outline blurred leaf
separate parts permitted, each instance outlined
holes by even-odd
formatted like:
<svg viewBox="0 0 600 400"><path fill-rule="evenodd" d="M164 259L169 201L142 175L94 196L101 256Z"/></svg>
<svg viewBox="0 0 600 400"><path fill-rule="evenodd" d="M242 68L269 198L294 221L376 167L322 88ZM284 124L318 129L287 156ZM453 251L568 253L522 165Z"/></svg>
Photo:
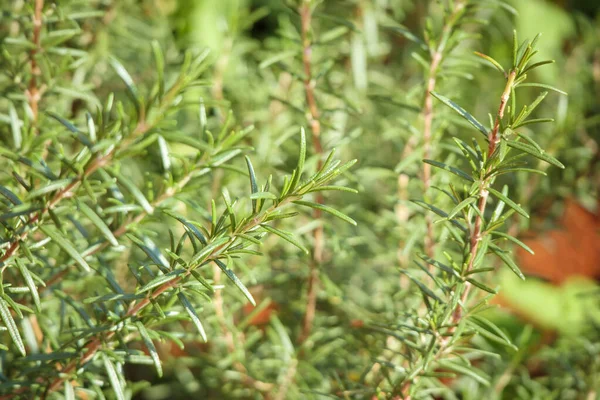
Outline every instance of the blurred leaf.
<svg viewBox="0 0 600 400"><path fill-rule="evenodd" d="M207 343L207 336L203 326L194 308L187 298L183 293L179 292L177 295L181 303L193 322L201 336L203 341Z"/></svg>
<svg viewBox="0 0 600 400"><path fill-rule="evenodd" d="M40 230L46 235L52 239L57 245L74 259L82 268L86 272L90 272L91 268L81 255L73 246L62 234L58 232L53 228L49 226L40 226Z"/></svg>
<svg viewBox="0 0 600 400"><path fill-rule="evenodd" d="M7 303L4 299L0 298L0 316L5 325L8 330L10 336L19 351L22 356L26 356L26 352L25 347L22 340L16 324L12 316L9 308Z"/></svg>

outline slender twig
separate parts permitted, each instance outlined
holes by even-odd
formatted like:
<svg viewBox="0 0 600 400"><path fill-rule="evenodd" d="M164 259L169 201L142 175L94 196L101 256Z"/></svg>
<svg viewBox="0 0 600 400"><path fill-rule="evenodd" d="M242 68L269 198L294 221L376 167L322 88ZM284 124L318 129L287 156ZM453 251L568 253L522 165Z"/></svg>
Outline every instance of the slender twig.
<svg viewBox="0 0 600 400"><path fill-rule="evenodd" d="M223 102L224 98L223 92L224 84L224 76L229 63L230 58L233 45L233 38L228 37L225 41L220 54L215 64L213 79L213 83L211 92L214 99L218 102ZM221 122L224 122L226 114L220 107L214 107L218 115Z"/></svg>
<svg viewBox="0 0 600 400"><path fill-rule="evenodd" d="M26 95L33 117L33 125L37 125L39 110L39 104L43 91L38 85L38 77L41 73L36 58L41 49L41 32L43 24L42 15L44 4L44 0L35 0L33 20L33 33L32 40L33 46L29 54L31 74Z"/></svg>
<svg viewBox="0 0 600 400"><path fill-rule="evenodd" d="M432 129L434 114L433 97L431 93L435 91L437 80L437 75L444 56L444 52L450 36L454 27L465 8L465 4L461 2L457 2L452 13L448 18L442 29L440 40L437 48L431 50L431 62L429 67L427 83L422 113L423 115L423 154L425 159L431 159ZM435 242L433 220L431 214L427 213L425 218L426 220L426 231L424 247L427 255L432 258L434 257L435 247ZM431 186L431 165L427 163L423 163L422 179L424 186L424 192L427 193Z"/></svg>
<svg viewBox="0 0 600 400"><path fill-rule="evenodd" d="M292 359L289 364L286 373L275 398L275 400L285 400L289 389L294 380L296 373L298 361L296 359Z"/></svg>
<svg viewBox="0 0 600 400"><path fill-rule="evenodd" d="M312 73L312 44L310 34L312 15L311 5L309 0L304 0L299 10L301 21L302 55L302 59L304 71L304 90L308 109L307 118L312 134L313 149L317 156L318 162L317 168L320 169L322 165L322 161L323 149L321 139L321 132L320 115L316 100L314 90L315 84ZM311 332L315 315L316 305L319 283L319 269L324 259L324 230L322 225L318 225L313 232L313 248L310 272L308 280L307 297L307 304L301 333L298 342L302 343L307 339ZM315 209L312 216L317 220L321 218L321 210ZM316 197L316 203L323 204L323 196L319 193Z"/></svg>
<svg viewBox="0 0 600 400"><path fill-rule="evenodd" d="M476 214L474 226L470 236L470 246L469 263L465 274L472 270L482 236L482 217L484 214L489 194L488 189L491 183L492 178L488 177L482 181L479 191L478 212ZM493 155L501 139L499 133L500 123L504 116L505 109L511 93L516 75L516 71L512 70L509 74L505 88L503 92L493 128L489 135L488 158ZM467 281L465 281L465 288L460 298L460 302L454 311L452 318L452 324L456 324L462 317L462 308L460 304L465 304L472 285ZM484 176L488 176L491 168L491 165L485 172Z"/></svg>

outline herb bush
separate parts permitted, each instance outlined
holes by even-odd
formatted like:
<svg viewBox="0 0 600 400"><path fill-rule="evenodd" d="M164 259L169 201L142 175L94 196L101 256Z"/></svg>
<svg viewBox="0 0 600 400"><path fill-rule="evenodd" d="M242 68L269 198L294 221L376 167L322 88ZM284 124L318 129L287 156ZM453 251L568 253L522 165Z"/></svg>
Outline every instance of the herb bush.
<svg viewBox="0 0 600 400"><path fill-rule="evenodd" d="M563 329L562 317L524 322L497 304L535 302L537 280L521 272L514 250L531 251L521 234L528 230L542 236L547 226L529 216L559 215L563 198L571 197L591 208L596 200L596 172L598 25L592 18L597 8L580 3L574 14L541 0L507 3L498 0L382 1L339 0L231 1L79 1L22 0L3 3L0 24L0 165L0 399L167 399L315 399L596 398L600 383L597 294L592 282L577 288L573 299L583 310L571 329ZM559 339L547 341L543 337L550 329ZM553 296L562 296L560 288L545 288Z"/></svg>

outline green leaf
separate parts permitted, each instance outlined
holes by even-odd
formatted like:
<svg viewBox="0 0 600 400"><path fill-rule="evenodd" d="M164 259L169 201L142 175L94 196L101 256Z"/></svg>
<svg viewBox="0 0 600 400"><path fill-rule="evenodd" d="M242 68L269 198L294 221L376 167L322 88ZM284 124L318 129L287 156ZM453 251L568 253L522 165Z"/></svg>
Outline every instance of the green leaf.
<svg viewBox="0 0 600 400"><path fill-rule="evenodd" d="M301 133L300 148L299 157L295 175L294 175L292 180L290 186L289 190L294 191L301 177L304 167L306 155L306 136L304 128L302 126L300 133Z"/></svg>
<svg viewBox="0 0 600 400"><path fill-rule="evenodd" d="M415 199L411 200L410 201L426 209L435 213L443 218L447 219L448 215L447 213L440 209L432 205L421 200L413 200ZM467 229L457 221L455 220L450 220L451 223L458 228L464 232L466 232Z"/></svg>
<svg viewBox="0 0 600 400"><path fill-rule="evenodd" d="M119 244L116 238L110 229L105 223L86 203L80 202L78 205L81 212L93 223L112 246L118 246Z"/></svg>
<svg viewBox="0 0 600 400"><path fill-rule="evenodd" d="M257 192L250 195L250 199L254 200L263 199L272 200L276 200L278 199L277 196L269 192Z"/></svg>
<svg viewBox="0 0 600 400"><path fill-rule="evenodd" d="M547 176L546 172L541 170L530 168L526 168L520 167L512 168L508 167L510 168L499 168L490 172L486 177L486 178L490 176L498 176L509 173L522 172L532 173Z"/></svg>
<svg viewBox="0 0 600 400"><path fill-rule="evenodd" d="M279 52L272 56L267 58L260 63L258 67L260 69L264 69L274 64L284 60L288 58L290 58L298 54L298 51L294 50L291 50L287 51Z"/></svg>
<svg viewBox="0 0 600 400"><path fill-rule="evenodd" d="M475 151L466 143L460 139L455 137L453 139L465 157L469 162L473 170L473 171L477 172L479 168L478 167L481 161Z"/></svg>
<svg viewBox="0 0 600 400"><path fill-rule="evenodd" d="M468 376L472 378L478 382L486 386L490 386L490 381L488 377L481 371L471 366L462 365L447 359L443 359L438 361L438 365L442 368L451 370L460 374Z"/></svg>
<svg viewBox="0 0 600 400"><path fill-rule="evenodd" d="M513 29L513 35L512 58L512 63L513 67L516 67L517 63L517 59L518 47L519 47L518 42L518 38L516 29Z"/></svg>
<svg viewBox="0 0 600 400"><path fill-rule="evenodd" d="M517 129L524 126L533 124L542 123L554 122L554 119L550 118L540 118L538 119L532 119L524 121L518 124L513 126L513 129ZM527 137L524 135L519 135L522 137Z"/></svg>
<svg viewBox="0 0 600 400"><path fill-rule="evenodd" d="M203 245L207 245L207 239L197 227L192 223L188 221L184 218L168 210L163 210L163 214L164 213L173 218L177 219L180 223L184 225L185 229L193 234Z"/></svg>
<svg viewBox="0 0 600 400"><path fill-rule="evenodd" d="M86 121L88 129L88 133L90 137L90 138L93 143L97 141L96 129L94 121L91 114L88 112L86 112Z"/></svg>
<svg viewBox="0 0 600 400"><path fill-rule="evenodd" d="M497 269L493 267L484 267L482 268L476 268L472 269L465 273L466 276L471 275L488 272L494 271Z"/></svg>
<svg viewBox="0 0 600 400"><path fill-rule="evenodd" d="M400 273L407 275L411 281L412 281L416 284L423 294L437 301L437 302L444 303L444 301L439 297L430 289L425 285L417 279L415 278L406 271L404 270L400 270Z"/></svg>
<svg viewBox="0 0 600 400"><path fill-rule="evenodd" d="M338 191L351 193L355 194L359 193L359 191L355 189L342 186L336 186L332 185L330 186L320 186L312 189L307 192L309 193L313 192L326 191Z"/></svg>
<svg viewBox="0 0 600 400"><path fill-rule="evenodd" d="M109 63L115 71L119 77L123 80L134 103L139 114L141 109L141 105L140 101L138 97L138 91L136 86L131 76L122 64L114 57L110 57Z"/></svg>
<svg viewBox="0 0 600 400"><path fill-rule="evenodd" d="M64 381L65 389L65 400L76 400L76 399L73 387L69 381L70 380L66 380Z"/></svg>
<svg viewBox="0 0 600 400"><path fill-rule="evenodd" d="M494 235L499 236L513 242L528 252L533 255L534 253L532 249L524 243L518 239L512 236L502 232L496 231L491 231L490 234Z"/></svg>
<svg viewBox="0 0 600 400"><path fill-rule="evenodd" d="M202 250L195 254L189 264L195 264L199 262L204 262L206 258L212 254L218 248L224 245L230 241L230 237L225 237L214 240L204 247Z"/></svg>
<svg viewBox="0 0 600 400"><path fill-rule="evenodd" d="M475 51L474 54L482 58L487 61L498 70L506 76L507 76L507 74L505 70L496 60L489 56Z"/></svg>
<svg viewBox="0 0 600 400"><path fill-rule="evenodd" d="M409 29L399 24L395 24L397 25L389 26L383 26L384 29L388 29L392 31L405 37L405 38L418 44L424 49L427 49L425 42L418 37Z"/></svg>
<svg viewBox="0 0 600 400"><path fill-rule="evenodd" d="M449 107L457 113L478 130L487 138L488 136L488 132L486 128L470 114L465 110L457 104L451 100L435 92L431 92L432 95Z"/></svg>
<svg viewBox="0 0 600 400"><path fill-rule="evenodd" d="M18 268L29 290L35 305L37 311L41 313L41 305L38 291L32 276L29 271L20 259L16 258L15 260Z"/></svg>
<svg viewBox="0 0 600 400"><path fill-rule="evenodd" d="M7 303L4 299L0 298L0 316L4 324L8 330L10 336L13 341L17 347L22 356L26 356L26 350L16 324L12 316L9 308Z"/></svg>
<svg viewBox="0 0 600 400"><path fill-rule="evenodd" d="M48 111L47 114L51 117L56 120L70 131L70 132L75 133L80 133L79 129L77 128L70 122L59 115L53 112Z"/></svg>
<svg viewBox="0 0 600 400"><path fill-rule="evenodd" d="M110 359L106 354L102 353L102 358L105 370L106 370L110 383L113 389L116 396L117 400L126 400L126 398L120 381L119 376L114 365Z"/></svg>
<svg viewBox="0 0 600 400"><path fill-rule="evenodd" d="M158 89L158 93L159 97L162 97L164 90L164 80L165 62L163 52L161 46L157 40L153 40L151 44L154 57L154 59L157 75Z"/></svg>
<svg viewBox="0 0 600 400"><path fill-rule="evenodd" d="M469 175L463 171L461 170L440 162L433 160L424 159L423 162L452 173L469 182L474 182L474 179Z"/></svg>
<svg viewBox="0 0 600 400"><path fill-rule="evenodd" d="M428 264L433 266L445 272L455 276L458 277L460 276L457 271L453 268L438 261L427 256L423 254L418 254L419 259L420 258Z"/></svg>
<svg viewBox="0 0 600 400"><path fill-rule="evenodd" d="M167 143L163 136L159 135L157 139L158 144L159 146L159 150L161 158L162 166L165 172L166 171L170 171L171 167L171 162L169 154L169 148Z"/></svg>
<svg viewBox="0 0 600 400"><path fill-rule="evenodd" d="M186 145L200 151L204 151L208 152L213 151L211 147L205 143L195 139L183 133L179 132L161 132L161 136L166 140L171 143L175 143L182 144ZM215 165L215 158L212 158L212 165ZM221 158L225 153L227 156L227 151L224 153L216 153L221 154ZM239 149L237 154L242 151Z"/></svg>
<svg viewBox="0 0 600 400"><path fill-rule="evenodd" d="M304 206L323 211L335 216L355 226L357 225L356 221L348 216L333 208L325 205L306 201L297 200L292 202L302 206Z"/></svg>
<svg viewBox="0 0 600 400"><path fill-rule="evenodd" d="M525 280L524 276L516 264L507 253L502 250L502 249L495 245L490 243L489 248L508 266L520 279Z"/></svg>
<svg viewBox="0 0 600 400"><path fill-rule="evenodd" d="M460 212L466 207L473 203L477 201L477 198L473 197L468 197L455 206L448 214L448 219L452 219Z"/></svg>
<svg viewBox="0 0 600 400"><path fill-rule="evenodd" d="M133 235L127 235L127 237L137 245L153 262L156 265L164 272L169 270L170 266L166 258L162 255L160 251L153 242L146 238L147 243L151 246L148 246L141 241Z"/></svg>
<svg viewBox="0 0 600 400"><path fill-rule="evenodd" d="M517 204L502 193L490 187L489 186L488 191L500 200L513 209L518 213L526 218L529 218L529 216L525 210L523 209Z"/></svg>
<svg viewBox="0 0 600 400"><path fill-rule="evenodd" d="M90 297L83 300L83 304L103 303L120 300L127 302L144 298L144 295L135 294L111 293L106 295L100 296Z"/></svg>
<svg viewBox="0 0 600 400"><path fill-rule="evenodd" d="M63 179L59 180L53 181L46 185L39 188L33 190L28 193L27 199L32 199L46 194L54 191L59 190L64 188L73 181L70 179Z"/></svg>
<svg viewBox="0 0 600 400"><path fill-rule="evenodd" d="M4 221L12 218L32 213L33 212L41 209L41 207L40 206L36 206L30 207L26 204L21 205L13 208L11 212L0 215L0 221Z"/></svg>
<svg viewBox="0 0 600 400"><path fill-rule="evenodd" d="M245 156L245 159L247 166L249 174L250 183L251 187L251 193L253 194L258 192L258 185L257 183L255 174L254 169L250 160L249 157ZM254 200L252 200L252 212L254 213L258 212L257 207L257 202L254 198Z"/></svg>
<svg viewBox="0 0 600 400"><path fill-rule="evenodd" d="M231 231L235 231L237 228L237 223L235 213L233 209L230 196L228 190L224 187L222 191L222 196L225 203L227 212L229 215L231 225L230 227Z"/></svg>
<svg viewBox="0 0 600 400"><path fill-rule="evenodd" d="M494 358L500 360L502 359L502 355L499 354L493 351L488 351L472 347L453 346L453 349L457 351L466 355L470 353L476 354L480 354L481 356L485 356Z"/></svg>
<svg viewBox="0 0 600 400"><path fill-rule="evenodd" d="M62 234L57 231L53 227L41 225L40 229L45 235L49 237L62 249L73 258L76 263L80 265L85 272L90 272L91 270L90 266L73 246Z"/></svg>
<svg viewBox="0 0 600 400"><path fill-rule="evenodd" d="M521 73L521 74L525 74L529 71L544 65L551 64L555 63L555 60L547 60L543 61L532 64L524 69Z"/></svg>
<svg viewBox="0 0 600 400"><path fill-rule="evenodd" d="M181 303L193 322L201 336L203 341L207 343L207 336L203 326L200 319L191 303L183 293L179 292L177 295Z"/></svg>
<svg viewBox="0 0 600 400"><path fill-rule="evenodd" d="M490 223L497 221L500 217L501 216L504 209L505 203L501 201L499 201L496 206L494 210L491 218ZM502 194L506 196L507 194L508 196L508 190L509 190L507 185L504 185L502 190Z"/></svg>
<svg viewBox="0 0 600 400"><path fill-rule="evenodd" d="M14 106L11 101L9 109L9 113L11 129L13 140L14 145L17 150L21 148L22 142L22 137L21 128L22 122L19 120L17 112Z"/></svg>
<svg viewBox="0 0 600 400"><path fill-rule="evenodd" d="M538 107L548 94L547 90L546 92L539 93L541 94L528 106L524 106L522 110L514 121L514 125L519 123L523 120L525 119Z"/></svg>
<svg viewBox="0 0 600 400"><path fill-rule="evenodd" d="M182 269L178 269L170 272L168 274L160 275L153 279L141 288L136 291L136 294L138 294L146 292L164 284L172 280L177 278L185 273L186 271Z"/></svg>
<svg viewBox="0 0 600 400"><path fill-rule="evenodd" d="M266 224L259 224L263 229L268 232L276 235L303 251L304 253L309 254L309 250L293 237L291 233L283 231L273 227Z"/></svg>
<svg viewBox="0 0 600 400"><path fill-rule="evenodd" d="M492 294L497 294L497 291L491 288L476 280L471 278L467 278L466 281L467 281L480 289Z"/></svg>
<svg viewBox="0 0 600 400"><path fill-rule="evenodd" d="M469 320L467 324L482 336L487 339L491 341L502 345L512 349L517 352L518 348L508 340L506 340L500 336L497 335L489 331L480 325Z"/></svg>
<svg viewBox="0 0 600 400"><path fill-rule="evenodd" d="M508 146L524 152L532 156L562 169L566 168L560 161L546 153L538 151L534 146L519 142L515 141L507 141Z"/></svg>
<svg viewBox="0 0 600 400"><path fill-rule="evenodd" d="M213 261L217 264L217 265L225 274L238 288L253 306L256 306L256 303L253 297L246 287L237 277L232 270L227 267L222 261L217 259Z"/></svg>
<svg viewBox="0 0 600 400"><path fill-rule="evenodd" d="M538 152L543 152L543 151L540 145L531 138L528 136L523 134L517 133L518 137L524 140L529 144L533 146Z"/></svg>
<svg viewBox="0 0 600 400"><path fill-rule="evenodd" d="M12 192L7 188L3 186L0 185L0 194L7 198L11 203L15 205L19 205L22 204L21 200Z"/></svg>
<svg viewBox="0 0 600 400"><path fill-rule="evenodd" d="M161 362L158 353L150 336L146 328L141 321L137 321L136 326L153 361L155 367L157 371L158 376L161 377L163 376L163 372Z"/></svg>
<svg viewBox="0 0 600 400"><path fill-rule="evenodd" d="M207 281L201 276L199 272L195 270L190 270L191 274L194 278L211 292L211 293L215 293L215 288Z"/></svg>
<svg viewBox="0 0 600 400"><path fill-rule="evenodd" d="M480 326L484 326L492 330L494 334L501 338L507 343L512 344L512 342L508 336L496 325L488 319L477 315L473 315L469 318L473 321L476 321Z"/></svg>
<svg viewBox="0 0 600 400"><path fill-rule="evenodd" d="M568 95L567 93L561 90L550 85L539 83L522 83L517 86L517 88L522 87L537 87L557 92L564 95Z"/></svg>
<svg viewBox="0 0 600 400"><path fill-rule="evenodd" d="M127 178L120 174L113 174L117 179L137 201L139 205L143 208L146 213L151 214L153 213L154 209L153 207L142 193L136 186L136 185Z"/></svg>
<svg viewBox="0 0 600 400"><path fill-rule="evenodd" d="M89 148L93 147L93 143L77 128L70 122L63 118L59 115L50 111L46 112L50 117L56 120L64 126L71 132L75 134L79 141Z"/></svg>

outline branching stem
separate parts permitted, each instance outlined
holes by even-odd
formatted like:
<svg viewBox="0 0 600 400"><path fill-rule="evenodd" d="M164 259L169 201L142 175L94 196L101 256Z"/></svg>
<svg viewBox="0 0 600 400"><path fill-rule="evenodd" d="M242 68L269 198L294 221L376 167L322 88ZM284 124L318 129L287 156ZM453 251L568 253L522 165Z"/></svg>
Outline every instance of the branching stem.
<svg viewBox="0 0 600 400"><path fill-rule="evenodd" d="M489 177L481 182L478 194L479 199L477 204L478 212L475 217L473 228L470 232L469 237L469 251L467 268L463 272L463 276L471 270L472 270L482 236L483 216L485 212L489 195L489 188L493 179ZM511 92L512 90L517 72L513 70L509 73L505 87L501 97L493 128L488 135L489 144L487 154L488 161L493 156L497 149L501 139L500 134L500 127ZM460 322L463 317L463 311L472 286L470 282L465 280L459 303L453 311L448 325L454 327ZM441 341L439 348L433 357L434 361L439 359L450 350L452 336L445 336ZM400 394L404 400L411 400L410 392L411 388L418 376L412 380L408 380L402 383L400 387ZM482 176L487 176L492 168L491 163ZM450 328L449 333L452 333L453 328Z"/></svg>
<svg viewBox="0 0 600 400"><path fill-rule="evenodd" d="M115 156L119 150L125 149L130 145L138 138L152 129L163 117L165 109L171 102L180 89L180 83L175 83L165 96L160 106L159 116L153 122L147 123L144 118L139 120L131 134L119 144L103 155L100 155L90 160L83 172L72 180L67 186L57 192L44 206L40 211L30 217L27 225L33 225L41 221L46 214L63 200L73 196L73 191L80 186L83 181L99 169L107 166ZM11 240L6 251L0 258L0 264L4 263L13 256L20 246L21 242L25 241L32 230L24 228L24 231ZM5 266L0 271L1 272Z"/></svg>
<svg viewBox="0 0 600 400"><path fill-rule="evenodd" d="M109 342L115 335L117 331L110 331L108 332L103 332L89 339L88 344L81 350L82 356L79 360L74 360L69 363L60 371L61 375L51 382L46 390L46 394L53 392L59 389L67 377L84 364L92 360L95 354L105 346L109 346ZM186 272L169 281L164 283L151 292L147 297L131 304L122 319L123 321L130 318L135 317L155 299L171 289L178 287L181 282L191 274L191 269ZM251 220L246 224L238 228L232 235L231 240L215 248L202 263L206 263L215 260L222 251L232 244L238 234L244 234L252 230L264 222L265 218L277 209L289 203L285 200L272 206ZM273 389L266 383L253 380L251 377L247 377L255 387L265 389ZM0 400L13 398L11 397L0 397Z"/></svg>
<svg viewBox="0 0 600 400"><path fill-rule="evenodd" d="M470 246L469 263L465 274L472 270L482 236L482 217L485 211L489 194L488 188L491 184L492 178L490 177L483 180L479 192L478 208L479 212L476 214L474 226L470 236ZM505 88L502 94L499 108L495 120L494 126L489 135L488 160L494 153L501 140L499 131L501 120L503 119L505 111L513 86L516 75L516 71L512 70L509 74ZM460 299L460 303L454 311L452 319L452 324L458 323L462 317L462 309L460 304L465 304L472 285L465 280L465 287ZM485 172L484 177L490 173L491 166Z"/></svg>
<svg viewBox="0 0 600 400"><path fill-rule="evenodd" d="M465 6L463 2L457 2L453 11L443 26L440 41L436 49L431 51L431 63L430 63L422 113L423 117L423 155L425 159L431 159L432 130L434 115L433 97L431 92L435 91L437 80L437 75L444 56L445 49L453 28L457 22ZM424 246L425 252L430 258L434 258L435 248L435 242L433 220L429 212L425 218L427 227ZM423 163L422 179L424 186L424 192L427 193L431 186L431 165L427 163Z"/></svg>

